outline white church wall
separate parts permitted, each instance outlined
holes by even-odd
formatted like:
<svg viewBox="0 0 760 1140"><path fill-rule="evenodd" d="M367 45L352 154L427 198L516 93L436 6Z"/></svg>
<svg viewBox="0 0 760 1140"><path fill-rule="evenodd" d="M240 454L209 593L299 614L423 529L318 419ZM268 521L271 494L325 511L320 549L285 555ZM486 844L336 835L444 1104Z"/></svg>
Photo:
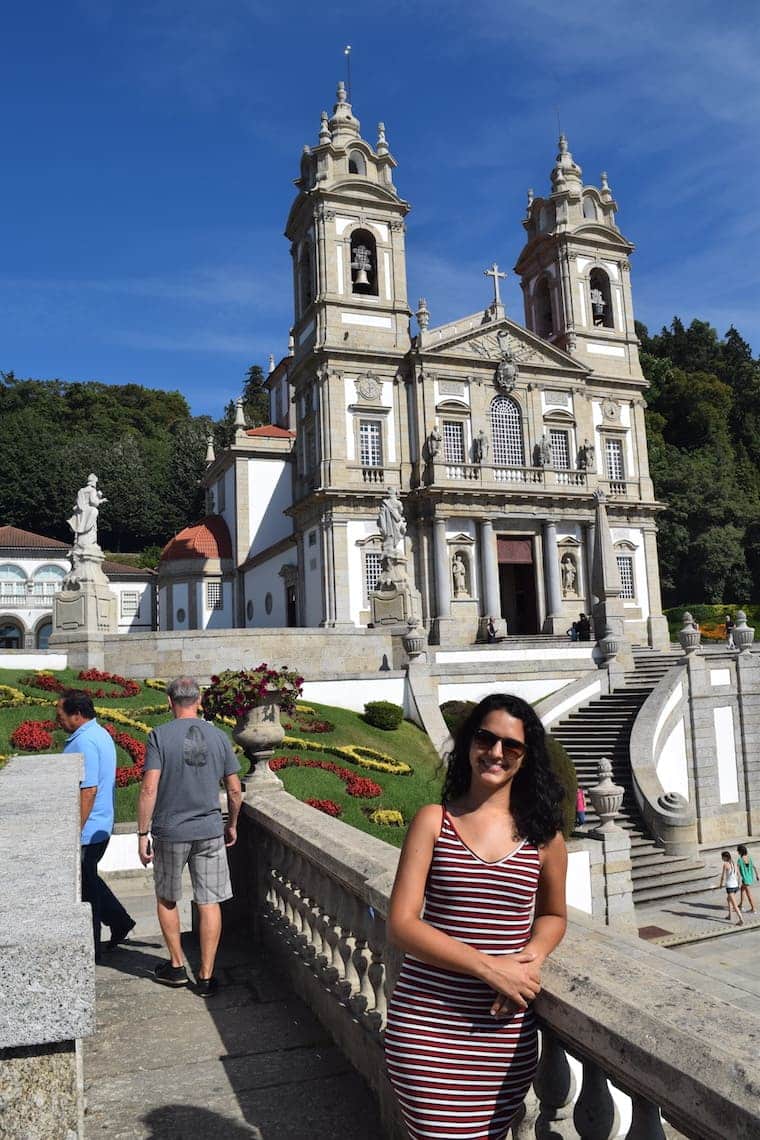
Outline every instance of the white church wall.
<svg viewBox="0 0 760 1140"><path fill-rule="evenodd" d="M633 557L635 599L624 601L624 608L640 610L642 619L647 619L650 614L650 604L646 566L646 556L643 532L638 528L611 527L610 531L613 544L620 542L628 542L636 549L632 550L626 549L622 552Z"/></svg>
<svg viewBox="0 0 760 1140"><path fill-rule="evenodd" d="M657 776L665 792L676 792L682 795L685 799L689 801L688 765L686 747L685 727L683 717L675 724L663 743L657 762L656 768Z"/></svg>
<svg viewBox="0 0 760 1140"><path fill-rule="evenodd" d="M61 670L67 668L67 654L48 651L25 652L17 650L0 650L0 668L18 670L25 669L46 670Z"/></svg>
<svg viewBox="0 0 760 1140"><path fill-rule="evenodd" d="M233 582L214 580L197 583L197 612L201 618L199 625L201 629L225 629L234 626ZM222 602L221 607L216 607L209 604L210 598L209 586L215 587L220 585Z"/></svg>
<svg viewBox="0 0 760 1140"><path fill-rule="evenodd" d="M376 675L370 678L352 678L341 680L304 682L303 700L307 702L312 701L362 713L367 702L377 700L385 700L404 706L405 679L404 675L384 677Z"/></svg>
<svg viewBox="0 0 760 1140"><path fill-rule="evenodd" d="M149 583L133 582L118 582L110 581L111 592L115 594L117 601L117 632L121 633L134 632L140 630L152 630L152 592Z"/></svg>
<svg viewBox="0 0 760 1140"><path fill-rule="evenodd" d="M160 630L169 630L168 590L166 586L161 586L158 591L158 620L157 625Z"/></svg>
<svg viewBox="0 0 760 1140"><path fill-rule="evenodd" d="M189 626L188 584L184 583L176 583L173 587L173 603L172 628L176 630L187 630Z"/></svg>
<svg viewBox="0 0 760 1140"><path fill-rule="evenodd" d="M251 459L248 465L249 532L251 541L248 557L252 557L292 534L292 522L284 512L292 503L292 483L289 463L279 459Z"/></svg>
<svg viewBox="0 0 760 1140"><path fill-rule="evenodd" d="M351 620L356 624L362 624L362 612L367 613L368 603L365 599L364 592L364 569L363 565L364 555L362 545L356 545L374 534L378 533L376 521L372 519L352 519L347 524L348 578L349 602L349 609Z"/></svg>
<svg viewBox="0 0 760 1140"><path fill-rule="evenodd" d="M321 563L322 557L321 543L319 530L315 527L308 531L304 537L304 596L303 601L304 625L308 627L318 626L323 616L322 575Z"/></svg>
<svg viewBox="0 0 760 1140"><path fill-rule="evenodd" d="M246 615L245 619L247 628L282 628L287 626L286 591L284 579L279 572L283 566L293 564L295 560L295 551L290 547L245 573L244 585L246 604ZM306 596L307 602L309 590L307 585Z"/></svg>
<svg viewBox="0 0 760 1140"><path fill-rule="evenodd" d="M532 704L572 683L576 678L572 676L544 677L534 679L517 680L512 678L477 682L459 681L452 683L438 684L438 698L440 704L453 700L462 700L478 702L493 693L507 692L520 697Z"/></svg>

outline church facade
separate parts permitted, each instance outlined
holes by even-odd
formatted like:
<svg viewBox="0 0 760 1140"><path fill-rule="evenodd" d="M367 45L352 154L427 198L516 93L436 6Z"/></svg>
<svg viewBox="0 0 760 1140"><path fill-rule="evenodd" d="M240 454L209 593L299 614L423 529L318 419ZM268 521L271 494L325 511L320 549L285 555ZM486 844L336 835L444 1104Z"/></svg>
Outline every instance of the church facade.
<svg viewBox="0 0 760 1140"><path fill-rule="evenodd" d="M269 374L271 425L248 430L240 417L234 443L218 456L209 453L206 483L209 518L201 522L203 554L188 562L186 534L167 545L159 571L161 628L366 626L372 619L372 595L384 566L378 509L391 492L402 502L406 530L403 547L409 579L432 643L458 645L483 639L490 618L499 634L564 633L581 612L591 613L595 493L606 501L627 637L633 643L666 644L668 630L661 612L656 537L657 504L649 474L644 416L646 382L640 369L630 281L631 244L615 224L616 204L604 174L599 187L587 185L562 136L546 196L528 195L524 246L515 267L524 294L524 324L505 314L497 265L484 270L492 298L485 309L436 327L424 299L412 314L407 297L405 235L409 206L394 186L395 163L381 123L374 147L363 138L342 84L332 116L323 113L317 146L305 148L286 229L293 264L294 316L289 353Z"/></svg>

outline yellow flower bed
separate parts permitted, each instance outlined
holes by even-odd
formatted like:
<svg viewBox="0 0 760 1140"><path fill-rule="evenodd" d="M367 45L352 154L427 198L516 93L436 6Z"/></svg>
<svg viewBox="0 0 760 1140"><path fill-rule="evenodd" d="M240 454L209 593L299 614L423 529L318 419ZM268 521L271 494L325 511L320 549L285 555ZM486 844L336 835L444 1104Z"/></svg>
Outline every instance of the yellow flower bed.
<svg viewBox="0 0 760 1140"><path fill-rule="evenodd" d="M375 824L382 826L403 827L404 823L403 815L400 811L393 809L376 809L367 816Z"/></svg>
<svg viewBox="0 0 760 1140"><path fill-rule="evenodd" d="M157 678L150 678L145 680L141 683L149 688L165 693L167 681Z"/></svg>
<svg viewBox="0 0 760 1140"><path fill-rule="evenodd" d="M0 684L0 707L9 707L22 706L28 704L28 698L23 692L8 685Z"/></svg>
<svg viewBox="0 0 760 1140"><path fill-rule="evenodd" d="M107 719L142 732L147 735L153 730L151 726L134 718L129 716L120 710L104 706L95 706L95 710L98 716L106 717Z"/></svg>
<svg viewBox="0 0 760 1140"><path fill-rule="evenodd" d="M373 749L355 745L344 746L326 745L286 735L283 744L289 747L295 747L307 750L328 753L350 761L360 767L400 775L412 773L411 766Z"/></svg>

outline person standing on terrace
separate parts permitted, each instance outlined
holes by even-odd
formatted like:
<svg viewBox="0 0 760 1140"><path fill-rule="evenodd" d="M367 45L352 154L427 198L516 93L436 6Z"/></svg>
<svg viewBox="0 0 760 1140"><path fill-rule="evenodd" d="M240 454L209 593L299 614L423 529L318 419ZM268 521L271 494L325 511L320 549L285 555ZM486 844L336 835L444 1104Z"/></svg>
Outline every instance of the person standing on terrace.
<svg viewBox="0 0 760 1140"><path fill-rule="evenodd" d="M423 807L413 819L402 851L388 913L388 936L406 954L389 1009L385 1043L388 1072L412 1140L455 1136L460 1140L492 1140L505 1136L533 1080L538 1060L537 1031L531 1004L541 988L541 965L563 937L566 926L565 881L568 854L561 832L563 791L550 768L542 725L531 706L513 695L492 694L477 705L457 731L443 790L443 804Z"/></svg>

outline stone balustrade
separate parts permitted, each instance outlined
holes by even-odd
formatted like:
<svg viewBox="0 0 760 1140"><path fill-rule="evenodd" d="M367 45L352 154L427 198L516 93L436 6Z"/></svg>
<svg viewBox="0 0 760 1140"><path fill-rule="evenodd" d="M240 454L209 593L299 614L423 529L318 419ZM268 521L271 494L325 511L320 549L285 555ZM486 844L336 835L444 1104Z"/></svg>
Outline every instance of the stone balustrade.
<svg viewBox="0 0 760 1140"><path fill-rule="evenodd" d="M757 1076L760 1019L742 1010L740 993L670 952L586 921L575 911L564 941L544 970L544 988L535 1005L542 1025L542 1061L522 1119L512 1130L515 1140L553 1135L584 1140L658 1140L683 1136L696 1140L747 1140L760 1134L760 1080ZM382 1063L382 1034L388 1002L398 967L398 955L385 941L385 920L398 851L310 808L278 789L244 804L238 845L231 850L236 899L227 918L244 922L273 950L283 970L378 1096L386 1135L394 1140L406 1136Z"/></svg>
<svg viewBox="0 0 760 1140"><path fill-rule="evenodd" d="M0 967L0 1135L6 1140L28 1140L32 1137L59 1137L70 1140L84 1137L81 1039L95 1032L95 974L90 906L80 902L79 787L82 759L77 753L64 756L14 756L0 774L0 866L3 870L0 897L0 943L3 963Z"/></svg>

